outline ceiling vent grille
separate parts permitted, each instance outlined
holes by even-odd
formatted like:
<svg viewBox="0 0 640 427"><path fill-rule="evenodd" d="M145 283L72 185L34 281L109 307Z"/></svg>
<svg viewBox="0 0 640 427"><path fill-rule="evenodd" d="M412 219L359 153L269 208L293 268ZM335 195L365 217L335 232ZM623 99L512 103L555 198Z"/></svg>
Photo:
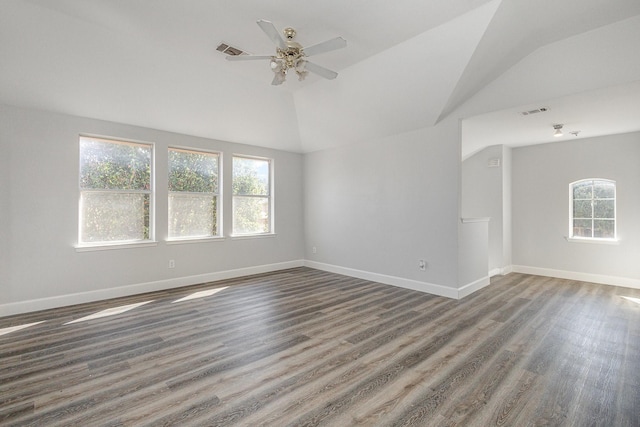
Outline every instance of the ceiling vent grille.
<svg viewBox="0 0 640 427"><path fill-rule="evenodd" d="M231 46L223 42L222 42L217 46L216 50L224 54L231 56L236 56L244 54L247 54L244 51L236 47Z"/></svg>
<svg viewBox="0 0 640 427"><path fill-rule="evenodd" d="M542 107L535 109L521 112L519 113L523 116L527 116L529 115L541 113L549 111L549 108L547 107Z"/></svg>
<svg viewBox="0 0 640 427"><path fill-rule="evenodd" d="M487 167L490 168L499 168L501 164L501 159L499 158L490 158L487 163Z"/></svg>

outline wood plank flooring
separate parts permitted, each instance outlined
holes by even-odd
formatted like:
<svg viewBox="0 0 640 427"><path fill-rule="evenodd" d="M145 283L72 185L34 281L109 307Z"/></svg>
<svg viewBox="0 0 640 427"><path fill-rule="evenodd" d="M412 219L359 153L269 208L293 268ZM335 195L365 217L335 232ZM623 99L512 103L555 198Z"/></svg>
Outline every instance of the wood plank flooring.
<svg viewBox="0 0 640 427"><path fill-rule="evenodd" d="M478 426L640 426L640 290L518 274L498 277L487 288L459 301L306 268L296 269L3 318L0 324L0 425L23 426ZM93 320L71 322L108 308L147 302L123 313ZM188 295L216 288L218 292L189 300L174 302ZM2 335L7 327L43 322Z"/></svg>

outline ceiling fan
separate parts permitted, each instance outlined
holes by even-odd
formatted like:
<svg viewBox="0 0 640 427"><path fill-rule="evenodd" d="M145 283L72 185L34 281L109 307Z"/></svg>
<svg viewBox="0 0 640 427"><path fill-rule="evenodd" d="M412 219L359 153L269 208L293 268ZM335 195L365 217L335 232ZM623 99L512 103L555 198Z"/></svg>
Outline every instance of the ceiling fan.
<svg viewBox="0 0 640 427"><path fill-rule="evenodd" d="M290 27L283 29L284 39L280 34L271 21L264 20L258 20L257 23L264 32L276 45L276 55L246 55L226 56L227 60L236 61L269 59L271 68L274 74L272 85L280 85L285 81L287 72L291 69L295 71L300 81L304 80L309 71L327 79L335 79L338 74L333 71L308 61L306 58L315 55L346 47L346 41L343 37L338 37L307 47L303 47L298 43L293 40L296 34L295 30Z"/></svg>

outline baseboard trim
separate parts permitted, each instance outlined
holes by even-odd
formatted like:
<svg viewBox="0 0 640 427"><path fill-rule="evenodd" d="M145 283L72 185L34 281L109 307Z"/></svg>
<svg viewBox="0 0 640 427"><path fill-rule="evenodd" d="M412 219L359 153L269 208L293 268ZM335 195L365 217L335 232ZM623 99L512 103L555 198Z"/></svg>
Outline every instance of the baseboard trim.
<svg viewBox="0 0 640 427"><path fill-rule="evenodd" d="M573 280L615 286L619 286L637 289L640 289L640 280L629 278L605 275L594 274L561 270L543 268L517 265L512 265L512 272L527 274Z"/></svg>
<svg viewBox="0 0 640 427"><path fill-rule="evenodd" d="M487 285L490 280L486 277L457 289L441 285L393 276L376 273L345 267L305 260L305 266L334 273L390 285L455 299L459 299Z"/></svg>
<svg viewBox="0 0 640 427"><path fill-rule="evenodd" d="M488 274L489 277L492 277L497 275L501 275L501 273L502 269L498 268L497 268L490 270Z"/></svg>
<svg viewBox="0 0 640 427"><path fill-rule="evenodd" d="M490 270L488 276L491 277L498 275L504 275L508 274L512 272L512 266L505 266L507 267L497 268Z"/></svg>
<svg viewBox="0 0 640 427"><path fill-rule="evenodd" d="M458 289L458 299L463 298L489 285L490 283L490 276L486 276L481 278Z"/></svg>
<svg viewBox="0 0 640 427"><path fill-rule="evenodd" d="M506 275L512 272L513 272L513 266L511 265L507 266L502 268L502 275Z"/></svg>
<svg viewBox="0 0 640 427"><path fill-rule="evenodd" d="M144 293L182 287L251 275L305 266L334 273L418 291L454 299L461 299L481 289L490 284L490 276L483 277L458 289L441 285L345 267L305 260L296 260L287 262L263 265L163 280L130 285L79 293L69 294L46 298L36 299L5 304L0 304L0 317L13 315L103 300L134 295Z"/></svg>
<svg viewBox="0 0 640 427"><path fill-rule="evenodd" d="M114 298L123 297L144 293L188 286L204 283L269 272L304 266L304 260L295 260L293 261L255 266L196 275L130 285L92 291L24 301L14 303L0 304L0 317L84 303Z"/></svg>

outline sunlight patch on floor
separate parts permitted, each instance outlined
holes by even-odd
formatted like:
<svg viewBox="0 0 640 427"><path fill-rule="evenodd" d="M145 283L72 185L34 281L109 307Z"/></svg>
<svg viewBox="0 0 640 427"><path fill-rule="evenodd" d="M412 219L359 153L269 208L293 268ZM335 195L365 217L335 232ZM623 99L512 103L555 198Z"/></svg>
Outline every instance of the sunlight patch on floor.
<svg viewBox="0 0 640 427"><path fill-rule="evenodd" d="M45 322L43 321L39 321L41 322L37 322L26 324L10 327L0 329L0 336L14 332L20 330L33 326L43 323Z"/></svg>
<svg viewBox="0 0 640 427"><path fill-rule="evenodd" d="M131 310L141 306L149 303L153 301L153 300L122 306L110 308L69 322L65 323L65 325L96 319L111 316L120 314Z"/></svg>
<svg viewBox="0 0 640 427"><path fill-rule="evenodd" d="M622 296L622 298L623 298L630 301L635 302L635 303L640 304L640 298L636 298L632 297Z"/></svg>
<svg viewBox="0 0 640 427"><path fill-rule="evenodd" d="M196 292L192 294L186 296L177 300L171 303L175 303L194 299L201 298L213 295L214 294L225 289L227 289L227 287L221 287L223 288L219 288L202 291Z"/></svg>

